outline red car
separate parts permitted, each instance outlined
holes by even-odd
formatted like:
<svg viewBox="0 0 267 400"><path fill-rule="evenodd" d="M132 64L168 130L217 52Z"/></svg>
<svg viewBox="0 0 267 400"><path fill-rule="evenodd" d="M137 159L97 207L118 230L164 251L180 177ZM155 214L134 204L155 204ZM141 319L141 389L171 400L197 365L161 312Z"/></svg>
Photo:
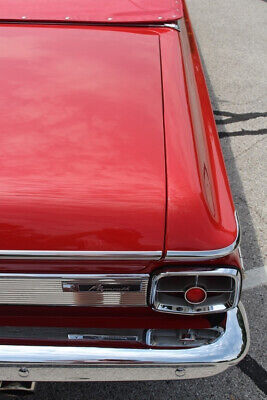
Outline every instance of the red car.
<svg viewBox="0 0 267 400"><path fill-rule="evenodd" d="M209 97L197 48L186 6L181 0L64 0L60 1L0 0L0 126L0 380L4 389L13 382L186 379L204 377L219 373L242 359L247 353L249 342L247 319L240 300L243 268L239 250L240 233Z"/></svg>

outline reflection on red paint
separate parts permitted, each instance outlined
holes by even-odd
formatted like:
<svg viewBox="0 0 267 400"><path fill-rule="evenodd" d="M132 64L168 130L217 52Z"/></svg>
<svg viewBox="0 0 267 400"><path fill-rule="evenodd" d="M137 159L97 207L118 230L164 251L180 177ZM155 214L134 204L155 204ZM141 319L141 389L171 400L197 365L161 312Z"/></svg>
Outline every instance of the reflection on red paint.
<svg viewBox="0 0 267 400"><path fill-rule="evenodd" d="M148 29L118 29L52 26L10 26L0 26L1 63L0 68L1 85L0 116L2 133L0 137L0 200L1 204L0 227L1 249L61 250L156 251L163 249L165 217L165 174L162 99L158 32Z"/></svg>

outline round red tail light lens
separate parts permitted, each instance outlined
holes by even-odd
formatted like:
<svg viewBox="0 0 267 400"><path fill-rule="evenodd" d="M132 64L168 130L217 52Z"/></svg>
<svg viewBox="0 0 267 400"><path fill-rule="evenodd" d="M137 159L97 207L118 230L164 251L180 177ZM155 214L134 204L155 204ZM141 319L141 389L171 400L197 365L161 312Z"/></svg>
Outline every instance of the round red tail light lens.
<svg viewBox="0 0 267 400"><path fill-rule="evenodd" d="M202 303L206 300L207 296L207 294L205 290L199 287L191 287L186 291L184 296L186 301L192 304L198 304Z"/></svg>

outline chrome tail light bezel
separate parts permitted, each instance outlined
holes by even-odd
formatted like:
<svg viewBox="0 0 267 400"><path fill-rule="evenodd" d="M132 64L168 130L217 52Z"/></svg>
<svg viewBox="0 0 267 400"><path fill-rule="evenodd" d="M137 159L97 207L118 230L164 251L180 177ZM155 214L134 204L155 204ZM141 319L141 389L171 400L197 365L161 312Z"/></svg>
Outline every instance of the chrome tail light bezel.
<svg viewBox="0 0 267 400"><path fill-rule="evenodd" d="M213 267L205 268L201 267L189 268L174 268L168 267L168 268L154 275L151 280L149 303L153 310L166 313L188 315L195 315L225 312L236 307L239 301L241 292L242 280L241 272L238 268L228 267ZM229 298L228 302L219 304L206 304L206 301L200 304L191 304L185 301L177 306L161 303L158 299L157 293L158 293L157 289L159 285L160 280L167 277L186 277L214 277L220 280L220 277L231 278L234 286L231 290L227 291L219 290L218 293L229 293ZM186 293L186 287L184 291L179 290L170 292L179 293ZM214 290L207 290L207 293L212 292L217 292ZM168 291L161 290L161 293L168 293ZM231 301L230 303L230 298L232 295ZM197 283L198 279L196 279Z"/></svg>

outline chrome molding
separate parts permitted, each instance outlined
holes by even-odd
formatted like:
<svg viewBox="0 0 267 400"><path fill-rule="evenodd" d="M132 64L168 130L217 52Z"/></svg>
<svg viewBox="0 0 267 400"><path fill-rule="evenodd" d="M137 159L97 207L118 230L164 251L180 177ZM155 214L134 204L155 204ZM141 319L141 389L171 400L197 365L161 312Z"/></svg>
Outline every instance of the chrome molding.
<svg viewBox="0 0 267 400"><path fill-rule="evenodd" d="M179 33L181 29L180 27L179 20L175 20L177 21L174 21L167 23L162 24L161 27L170 28L178 31Z"/></svg>
<svg viewBox="0 0 267 400"><path fill-rule="evenodd" d="M116 334L118 335L110 334L107 335L103 334L90 334L86 333L88 334L69 334L68 337L69 340L77 340L82 341L86 340L93 341L106 341L111 342L109 341L126 342L124 341L132 342L136 342L140 341L138 336L131 335L125 336L127 335Z"/></svg>
<svg viewBox="0 0 267 400"><path fill-rule="evenodd" d="M221 258L226 256L232 253L239 245L241 236L240 232L240 228L237 215L237 212L235 212L235 216L237 229L237 235L235 241L230 245L224 248L211 250L199 251L176 251L168 250L166 254L165 261L175 262L176 261L204 261Z"/></svg>
<svg viewBox="0 0 267 400"><path fill-rule="evenodd" d="M116 275L106 274L92 274L88 275L68 274L10 274L0 273L0 304L11 305L37 305L60 306L69 306L106 307L110 306L115 307L125 306L130 307L147 306L147 288L149 279L149 275L145 274L120 274Z"/></svg>
<svg viewBox="0 0 267 400"><path fill-rule="evenodd" d="M125 261L138 260L142 261L151 260L159 260L162 256L162 251L104 251L48 251L26 250L0 250L0 259L11 259L20 260L27 259L42 260L84 260Z"/></svg>
<svg viewBox="0 0 267 400"><path fill-rule="evenodd" d="M131 22L125 23L121 22L91 22L75 21L70 18L72 17L66 17L64 21L36 21L29 18L23 18L20 20L6 20L0 19L0 24L16 24L39 25L62 25L66 26L70 25L79 26L87 26L98 27L98 26L111 28L115 27L136 28L170 28L175 30L180 31L180 27L179 20L168 21L164 22L160 22L160 16L159 18L159 22L143 23L134 22L130 23Z"/></svg>
<svg viewBox="0 0 267 400"><path fill-rule="evenodd" d="M228 311L226 315L225 332L215 341L209 344L193 348L173 349L155 349L121 348L77 347L0 345L0 380L5 381L108 381L180 379L196 378L214 375L239 362L247 353L249 345L249 335L247 319L241 303L238 308Z"/></svg>
<svg viewBox="0 0 267 400"><path fill-rule="evenodd" d="M204 270L200 268L193 268L190 270L186 269L172 270L166 271L152 277L150 296L150 306L156 311L167 313L186 315L220 313L235 308L238 304L240 298L241 288L241 275L238 269L231 268L208 268ZM205 305L205 302L202 304L191 305L191 304L175 306L171 308L160 303L157 303L156 299L158 282L159 282L161 278L168 277L178 277L180 276L193 276L200 277L206 276L208 277L213 276L218 278L221 277L230 277L235 283L234 292L234 296L232 304L227 304L222 301L218 304L211 304Z"/></svg>

